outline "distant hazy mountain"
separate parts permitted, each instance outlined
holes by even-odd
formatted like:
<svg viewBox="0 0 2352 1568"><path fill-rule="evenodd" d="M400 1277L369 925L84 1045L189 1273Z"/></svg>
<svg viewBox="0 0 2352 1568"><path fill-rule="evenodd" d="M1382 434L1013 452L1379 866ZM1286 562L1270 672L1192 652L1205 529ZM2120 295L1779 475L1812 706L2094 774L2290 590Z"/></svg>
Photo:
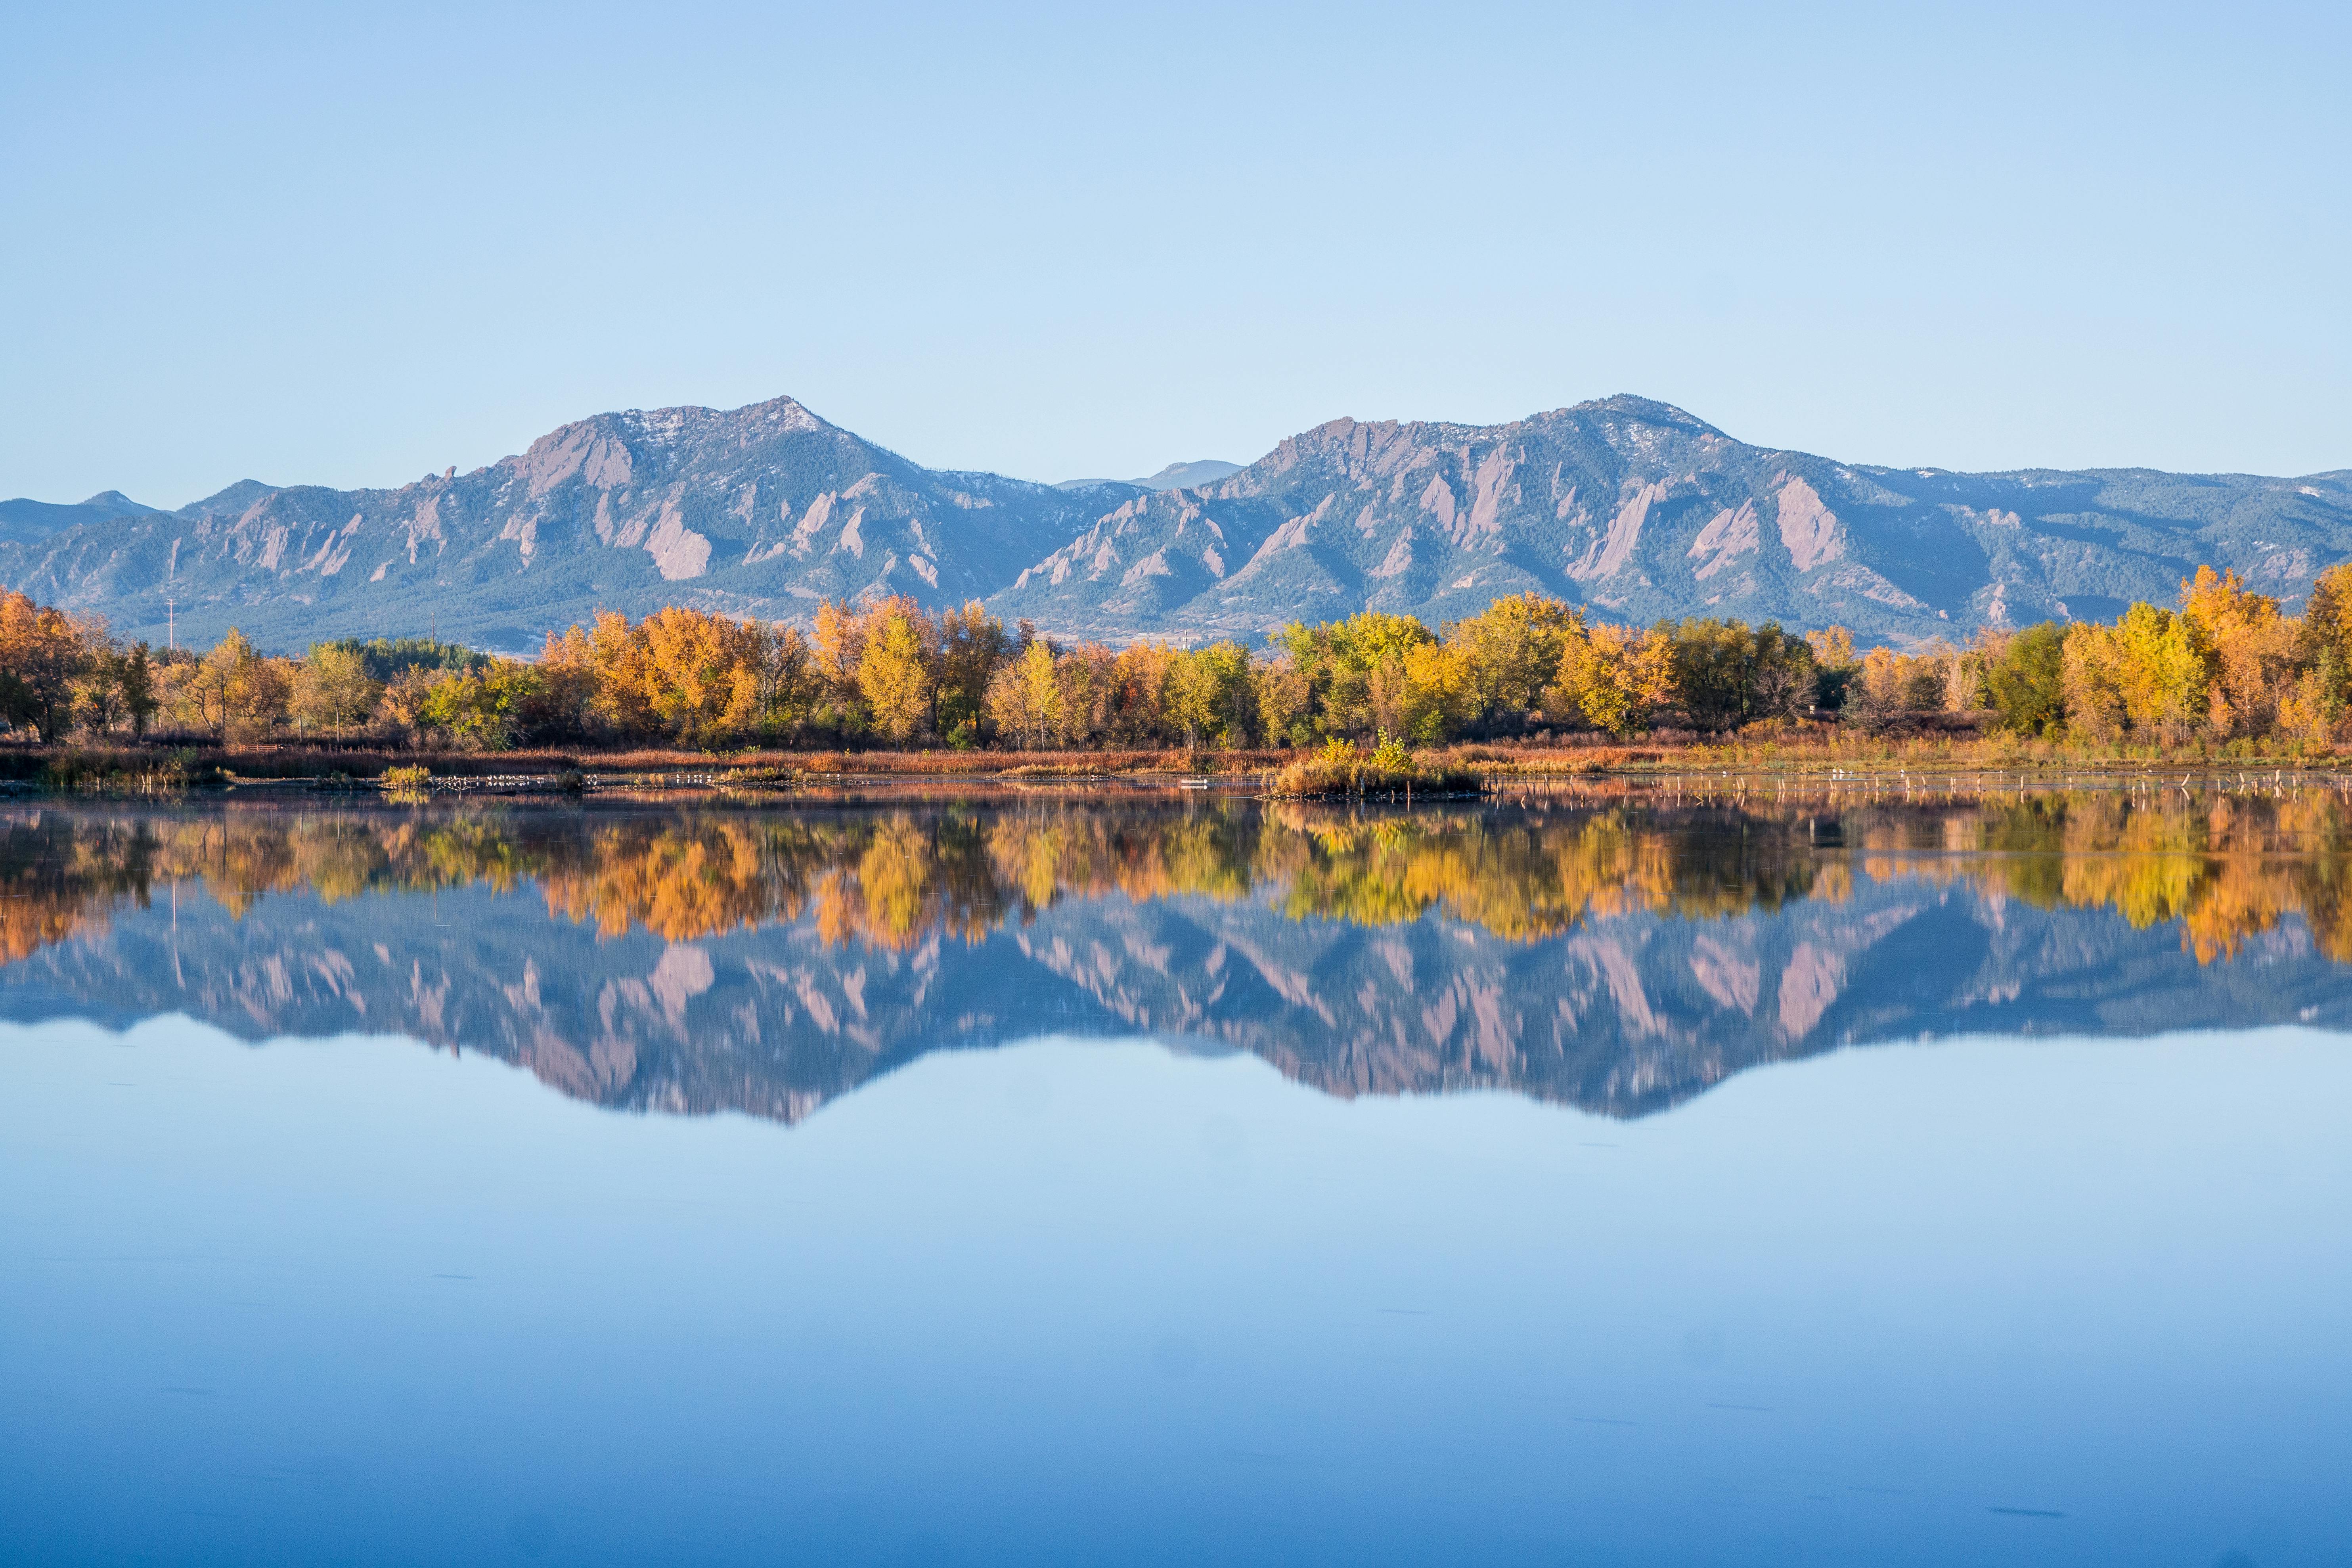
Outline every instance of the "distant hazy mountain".
<svg viewBox="0 0 2352 1568"><path fill-rule="evenodd" d="M1215 459L1171 463L1149 477L1129 480L1117 480L1095 479L1063 481L1057 488L1067 489L1097 489L1108 487L1129 487L1148 491L1195 487L1222 479L1240 471L1244 465Z"/></svg>
<svg viewBox="0 0 2352 1568"><path fill-rule="evenodd" d="M121 517L145 514L153 510L110 489L75 505L47 503L21 498L0 502L0 543L27 543L42 540L84 523L107 521Z"/></svg>
<svg viewBox="0 0 2352 1568"><path fill-rule="evenodd" d="M1337 420L1289 439L1243 470L1211 462L1173 465L1148 479L1051 485L923 468L824 422L788 397L725 413L696 407L604 415L562 427L491 467L377 491L240 483L179 511L87 515L54 532L0 534L0 582L153 637L176 596L183 640L207 641L234 623L268 647L297 648L320 637L437 632L491 648L520 649L603 605L640 615L665 603L805 623L821 597L902 591L935 605L978 597L1059 636L1249 637L1286 620L1380 607L1442 623L1523 588L1560 595L1615 621L1706 613L1911 641L1992 623L2111 616L2134 597L2167 603L2199 563L2236 568L2259 589L2296 601L2320 569L2352 555L2352 471L2285 479L2115 470L1977 475L1869 467L1746 445L1670 405L1622 395L1493 426Z"/></svg>

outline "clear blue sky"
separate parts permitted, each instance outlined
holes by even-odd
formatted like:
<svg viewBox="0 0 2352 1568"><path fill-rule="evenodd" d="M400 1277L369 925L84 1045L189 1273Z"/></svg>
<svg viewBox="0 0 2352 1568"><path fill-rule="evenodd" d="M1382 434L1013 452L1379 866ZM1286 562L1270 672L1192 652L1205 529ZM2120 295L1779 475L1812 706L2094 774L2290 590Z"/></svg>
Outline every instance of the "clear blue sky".
<svg viewBox="0 0 2352 1568"><path fill-rule="evenodd" d="M1143 473L1176 458L1255 458L1285 435L1338 415L1494 421L1625 390L1676 402L1742 437L1858 460L1976 468L2129 464L2297 473L2352 464L2352 7L1540 6L940 7L451 6L15 6L0 30L0 494L71 500L104 487L174 506L239 478L360 486L492 461L562 421L611 407L741 404L782 393L919 461L1045 478Z"/></svg>

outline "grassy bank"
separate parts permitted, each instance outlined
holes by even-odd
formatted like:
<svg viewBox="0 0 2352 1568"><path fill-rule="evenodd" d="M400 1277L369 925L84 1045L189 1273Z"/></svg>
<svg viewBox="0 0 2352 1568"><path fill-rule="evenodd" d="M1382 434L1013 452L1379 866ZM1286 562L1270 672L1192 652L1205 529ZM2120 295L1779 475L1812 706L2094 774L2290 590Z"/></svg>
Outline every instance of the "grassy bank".
<svg viewBox="0 0 2352 1568"><path fill-rule="evenodd" d="M2004 775L2031 779L2088 772L2128 775L2352 770L2352 753L2311 744L2245 742L2130 746L1948 731L1875 737L1831 724L1776 725L1722 738L1664 731L1628 743L1596 736L1466 744L1410 752L1391 742L1372 749L1335 742L1315 751L745 751L725 753L674 749L445 751L285 744L53 746L0 745L0 789L45 795L168 795L215 789L576 790L621 787L768 791L861 781L1018 784L1202 777L1261 784L1278 797L1454 797L1519 781L1567 778L1774 774L1820 778ZM425 779L390 780L387 773L418 768Z"/></svg>

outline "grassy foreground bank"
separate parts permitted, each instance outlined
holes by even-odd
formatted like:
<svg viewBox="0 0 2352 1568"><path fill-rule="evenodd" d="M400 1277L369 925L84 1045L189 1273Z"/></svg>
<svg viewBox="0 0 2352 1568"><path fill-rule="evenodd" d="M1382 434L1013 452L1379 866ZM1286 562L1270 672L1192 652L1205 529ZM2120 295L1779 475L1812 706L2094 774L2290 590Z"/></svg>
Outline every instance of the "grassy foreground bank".
<svg viewBox="0 0 2352 1568"><path fill-rule="evenodd" d="M212 789L250 787L370 792L382 788L561 790L607 787L775 789L839 780L1045 782L1213 780L1262 785L1269 794L1294 798L1456 797L1517 781L1579 776L1735 773L1848 776L2007 773L2030 777L2090 771L2128 775L2250 773L2255 769L2335 773L2352 769L2352 752L2303 742L2236 742L2141 746L1954 732L1873 737L1836 724L1782 724L1715 740L1671 731L1625 744L1586 736L1570 742L1467 744L1412 750L1393 742L1369 748L1335 742L1315 750L835 751L536 748L491 752L280 743L245 745L0 745L0 788L13 794L164 796Z"/></svg>

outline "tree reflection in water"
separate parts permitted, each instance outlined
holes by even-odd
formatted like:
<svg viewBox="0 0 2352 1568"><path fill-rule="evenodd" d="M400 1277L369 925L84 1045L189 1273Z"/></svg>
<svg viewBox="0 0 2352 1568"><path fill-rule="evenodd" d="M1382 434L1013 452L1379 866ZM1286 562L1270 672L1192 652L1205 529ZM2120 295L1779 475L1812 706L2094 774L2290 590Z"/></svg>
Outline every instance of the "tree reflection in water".
<svg viewBox="0 0 2352 1568"><path fill-rule="evenodd" d="M1938 799L1666 800L1622 788L1525 802L1373 814L1233 800L802 803L790 809L497 805L403 811L216 804L180 810L38 806L0 813L0 1017L191 1016L249 1038L383 1031L515 1061L566 1092L615 1107L797 1117L927 1050L1057 1032L1151 1035L1252 1051L1298 1081L1338 1095L1493 1088L1623 1116L1660 1110L1748 1068L1851 1043L1969 1032L2147 1035L2190 1026L2293 1022L2352 1026L2347 808L2336 796L2084 792Z"/></svg>
<svg viewBox="0 0 2352 1568"><path fill-rule="evenodd" d="M239 917L267 895L307 892L330 904L374 894L535 885L553 914L614 938L635 929L682 942L811 916L824 942L906 951L938 933L971 943L1070 899L1266 898L1286 918L1386 928L1435 914L1518 942L1559 936L1591 919L1635 912L1701 921L1850 896L1857 879L1965 884L1979 896L2047 909L2112 910L2138 930L2173 922L2200 964L2228 958L2287 916L2301 916L2321 953L2352 963L2352 811L2339 796L2070 791L1924 803L1558 803L1381 815L1232 800L1179 807L1062 801L772 812L702 809L611 813L485 806L426 813L238 805L172 811L21 807L0 812L0 963L95 930L125 903L146 908L161 885L191 881Z"/></svg>

